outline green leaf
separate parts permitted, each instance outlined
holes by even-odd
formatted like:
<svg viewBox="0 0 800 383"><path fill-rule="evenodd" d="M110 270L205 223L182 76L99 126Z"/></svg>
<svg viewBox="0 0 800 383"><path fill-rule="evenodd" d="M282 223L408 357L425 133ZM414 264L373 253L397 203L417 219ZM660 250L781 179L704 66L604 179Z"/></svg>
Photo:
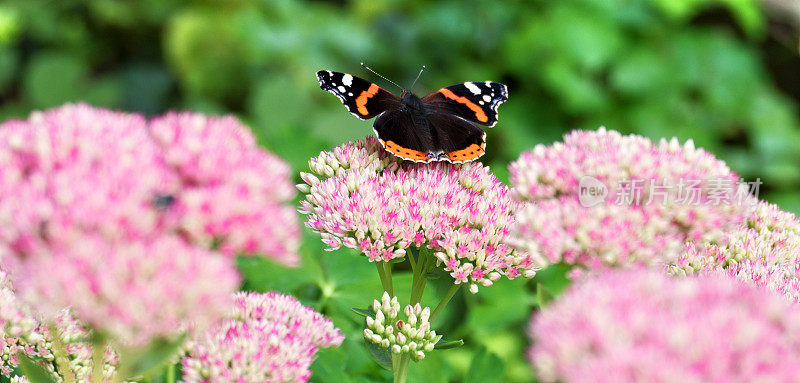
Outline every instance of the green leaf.
<svg viewBox="0 0 800 383"><path fill-rule="evenodd" d="M152 342L146 347L140 350L134 350L121 353L118 370L122 378L127 379L135 378L138 380L151 378L161 373L184 344L186 336L183 335L174 340L159 339Z"/></svg>
<svg viewBox="0 0 800 383"><path fill-rule="evenodd" d="M464 343L463 339L456 340L452 341L447 341L443 339L440 339L440 341L436 343L436 344L434 348L439 350L450 349L460 347L464 345Z"/></svg>
<svg viewBox="0 0 800 383"><path fill-rule="evenodd" d="M313 363L311 367L312 375L311 382L328 383L347 383L351 381L350 377L345 373L344 369L346 354L338 349L326 349L320 350L317 354L317 358Z"/></svg>
<svg viewBox="0 0 800 383"><path fill-rule="evenodd" d="M23 88L27 99L37 108L45 108L55 106L70 101L78 101L82 99L82 92L88 66L86 62L76 55L69 53L51 51L38 54L32 58L23 79Z"/></svg>
<svg viewBox="0 0 800 383"><path fill-rule="evenodd" d="M441 278L442 274L441 273L431 272L430 272L425 274L426 279L433 280Z"/></svg>
<svg viewBox="0 0 800 383"><path fill-rule="evenodd" d="M468 294L464 296L471 304L465 316L467 325L474 331L479 333L483 336L490 336L494 333L526 321L530 315L532 308L536 305L537 301L532 291L529 290L528 281L523 278L518 278L514 280L502 279L489 288L485 288L475 295Z"/></svg>
<svg viewBox="0 0 800 383"><path fill-rule="evenodd" d="M534 280L542 285L546 289L548 293L554 297L556 297L571 284L571 280L567 277L567 273L571 270L571 266L559 263L551 265L537 272L536 276Z"/></svg>
<svg viewBox="0 0 800 383"><path fill-rule="evenodd" d="M18 352L19 364L19 369L28 379L29 383L55 383L57 382L51 373L46 370L43 366L27 356L22 352Z"/></svg>
<svg viewBox="0 0 800 383"><path fill-rule="evenodd" d="M359 315L366 317L373 317L377 314L376 313L372 308L364 309L354 308L350 309Z"/></svg>
<svg viewBox="0 0 800 383"><path fill-rule="evenodd" d="M503 360L482 346L475 354L470 364L470 367L464 380L464 383L485 383L502 382L504 378L503 370L505 366Z"/></svg>
<svg viewBox="0 0 800 383"><path fill-rule="evenodd" d="M382 367L387 370L392 370L392 355L389 349L380 347L379 345L374 343L365 341L364 344L370 355L376 363Z"/></svg>
<svg viewBox="0 0 800 383"><path fill-rule="evenodd" d="M540 308L546 307L555 297L547 291L540 282L536 286L536 291L537 303Z"/></svg>
<svg viewBox="0 0 800 383"><path fill-rule="evenodd" d="M8 48L0 47L0 92L5 92L15 79L20 62L19 57L19 52Z"/></svg>
<svg viewBox="0 0 800 383"><path fill-rule="evenodd" d="M406 382L409 383L417 382L434 383L446 383L454 380L449 379L452 374L451 370L445 363L441 353L426 353L425 359L411 363L410 363Z"/></svg>

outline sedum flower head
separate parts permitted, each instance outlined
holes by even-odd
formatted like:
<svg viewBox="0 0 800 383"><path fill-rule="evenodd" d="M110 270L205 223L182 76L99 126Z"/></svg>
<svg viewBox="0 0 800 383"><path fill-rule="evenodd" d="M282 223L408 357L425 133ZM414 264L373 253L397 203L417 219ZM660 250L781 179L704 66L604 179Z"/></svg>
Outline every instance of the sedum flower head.
<svg viewBox="0 0 800 383"><path fill-rule="evenodd" d="M271 383L308 381L311 375L310 366L318 349L340 345L344 338L340 330L334 327L333 323L309 307L304 306L292 296L275 293L261 294L240 292L235 297L234 309L227 320L206 332L198 334L189 343L188 354L183 360L183 377L185 382L262 382Z"/></svg>
<svg viewBox="0 0 800 383"><path fill-rule="evenodd" d="M225 253L263 254L278 262L292 266L297 266L300 229L292 199L295 195L288 164L276 156L259 148L251 131L233 116L215 117L186 112L182 113L170 113L149 122L149 131L159 149L165 163L181 182L182 190L172 211L181 230L193 240L209 246L215 244Z"/></svg>
<svg viewBox="0 0 800 383"><path fill-rule="evenodd" d="M19 365L18 352L23 352L26 356L39 360L57 381L63 381L64 371L56 372L54 366L53 335L49 328L40 323L30 312L25 303L17 299L8 274L0 269L0 326L2 330L0 334L0 374L15 381L23 382L28 380L13 375L13 369ZM68 310L61 310L54 319L53 324L60 341L65 347L70 369L69 374L78 381L89 381L92 373L92 349L89 333ZM103 374L105 378L110 379L116 374L117 355L110 348L106 350Z"/></svg>
<svg viewBox="0 0 800 383"><path fill-rule="evenodd" d="M737 183L739 179L724 163L702 149L695 148L691 140L682 145L675 138L655 143L644 137L636 135L626 136L601 128L596 131L576 131L564 136L564 141L548 146L538 145L510 165L514 197L525 204L518 214L509 242L515 247L527 251L543 264L563 262L582 265L590 268L636 264L656 264L676 259L683 250L685 240L707 243L724 241L726 232L741 224L754 201Z"/></svg>
<svg viewBox="0 0 800 383"><path fill-rule="evenodd" d="M0 326L2 330L0 334L0 372L3 376L10 377L14 368L18 366L19 362L17 353L21 351L26 355L32 358L40 358L52 361L53 357L46 335L49 335L46 328L41 325L17 298L14 292L10 277L6 272L0 269Z"/></svg>
<svg viewBox="0 0 800 383"><path fill-rule="evenodd" d="M764 286L783 295L794 302L800 302L800 219L791 213L780 210L777 206L761 201L748 219L746 226L730 233L726 245L709 244L703 247L687 246L687 250L674 262L667 266L671 274L725 274L751 285Z"/></svg>
<svg viewBox="0 0 800 383"><path fill-rule="evenodd" d="M479 285L488 286L503 275L512 278L522 275L532 277L536 268L527 254L512 249L504 244L518 204L510 198L509 191L488 169L478 162L458 165L443 163L420 164L404 162L385 152L377 141L370 137L366 141L344 144L309 160L310 173L301 173L304 182L297 187L306 195L300 210L307 218L306 225L320 234L331 250L344 246L359 250L372 261L386 261L403 257L410 246L430 248L457 283L469 283L474 293Z"/></svg>
<svg viewBox="0 0 800 383"><path fill-rule="evenodd" d="M529 328L533 344L529 352L529 358L540 380L544 382L760 382L792 382L800 380L800 308L762 288L750 287L721 276L671 277L658 271L634 268L597 273L581 280L556 301L534 317Z"/></svg>
<svg viewBox="0 0 800 383"><path fill-rule="evenodd" d="M49 317L64 307L70 307L82 321L99 330L105 331L115 340L130 346L142 346L154 338L170 337L181 331L188 324L203 327L216 320L224 313L230 302L230 294L237 289L239 281L238 273L230 260L205 249L191 246L175 236L163 236L149 241L127 242L123 244L111 243L104 239L84 235L83 242L75 246L58 246L46 257L38 257L25 261L17 270L26 279L21 279L19 285L25 288L31 301L36 302L36 309ZM48 270L45 277L31 277L43 270Z"/></svg>
<svg viewBox="0 0 800 383"><path fill-rule="evenodd" d="M156 337L167 337L191 324L204 326L225 313L239 281L232 253L260 253L287 264L297 263L296 247L299 234L292 208L287 205L293 194L285 162L257 148L253 136L232 117L208 117L193 113L170 114L148 122L142 115L115 112L79 104L31 114L27 120L13 120L0 124L0 256L14 274L17 289L49 320L66 306L89 327L105 332L126 345L139 346Z"/></svg>
<svg viewBox="0 0 800 383"><path fill-rule="evenodd" d="M429 320L431 311L428 307L422 308L420 304L406 306L402 312L405 321L401 319L400 306L396 297L391 297L385 291L380 301L374 300L372 308L376 315L366 318L367 327L363 330L365 340L375 344L382 348L388 349L395 354L408 354L415 362L425 358L425 352L431 352L442 337L432 330Z"/></svg>

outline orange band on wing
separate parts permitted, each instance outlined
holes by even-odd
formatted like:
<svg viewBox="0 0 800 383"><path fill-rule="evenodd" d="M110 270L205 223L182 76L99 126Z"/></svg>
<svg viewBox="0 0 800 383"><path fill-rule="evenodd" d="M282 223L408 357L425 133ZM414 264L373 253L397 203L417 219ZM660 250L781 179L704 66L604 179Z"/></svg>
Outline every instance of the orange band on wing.
<svg viewBox="0 0 800 383"><path fill-rule="evenodd" d="M457 102L465 105L474 112L475 112L477 120L481 122L488 122L488 118L486 114L480 106L472 102L465 97L460 97L455 94L447 88L443 88L438 91L441 93L447 98L453 100Z"/></svg>
<svg viewBox="0 0 800 383"><path fill-rule="evenodd" d="M450 160L454 162L462 162L471 161L480 157L485 153L484 145L473 144L468 147L464 149L450 152L446 154Z"/></svg>
<svg viewBox="0 0 800 383"><path fill-rule="evenodd" d="M397 144L392 141L385 141L381 140L381 141L386 149L387 150L395 155L407 160L422 161L428 162L432 159L425 153L416 150L405 148Z"/></svg>
<svg viewBox="0 0 800 383"><path fill-rule="evenodd" d="M355 101L357 108L358 112L365 116L370 114L365 106L367 103L368 99L374 96L380 90L379 86L373 83L366 91L362 91L362 93L357 97Z"/></svg>

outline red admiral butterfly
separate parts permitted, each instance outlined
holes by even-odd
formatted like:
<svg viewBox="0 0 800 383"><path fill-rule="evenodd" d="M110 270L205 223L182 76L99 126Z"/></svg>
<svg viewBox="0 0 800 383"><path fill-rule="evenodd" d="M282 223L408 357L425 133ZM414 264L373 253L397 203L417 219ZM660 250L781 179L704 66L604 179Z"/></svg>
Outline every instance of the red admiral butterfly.
<svg viewBox="0 0 800 383"><path fill-rule="evenodd" d="M422 98L399 86L402 90L401 97L397 96L364 79L345 73L329 71L318 71L317 75L321 88L336 95L353 115L364 120L378 116L373 127L379 140L386 150L401 158L418 162L445 161L456 163L469 162L482 156L485 151L485 132L476 123L491 127L497 123L497 107L508 99L506 85L491 81L462 83L443 88ZM365 68L390 82L367 67L362 63Z"/></svg>

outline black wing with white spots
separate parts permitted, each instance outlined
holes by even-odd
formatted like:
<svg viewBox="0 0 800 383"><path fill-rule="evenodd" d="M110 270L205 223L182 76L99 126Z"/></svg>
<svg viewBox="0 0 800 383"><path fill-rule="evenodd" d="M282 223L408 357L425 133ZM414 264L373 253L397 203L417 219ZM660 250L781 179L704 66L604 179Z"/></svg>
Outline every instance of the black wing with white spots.
<svg viewBox="0 0 800 383"><path fill-rule="evenodd" d="M498 122L498 106L508 100L507 88L504 84L488 81L482 82L467 82L440 89L436 92L427 95L422 100L442 110L463 118L492 128Z"/></svg>
<svg viewBox="0 0 800 383"><path fill-rule="evenodd" d="M378 85L361 78L345 73L324 70L317 72L317 76L321 89L331 92L339 98L351 114L361 119L370 119L388 110L393 110L398 108L400 104L400 99L393 94L379 87Z"/></svg>

